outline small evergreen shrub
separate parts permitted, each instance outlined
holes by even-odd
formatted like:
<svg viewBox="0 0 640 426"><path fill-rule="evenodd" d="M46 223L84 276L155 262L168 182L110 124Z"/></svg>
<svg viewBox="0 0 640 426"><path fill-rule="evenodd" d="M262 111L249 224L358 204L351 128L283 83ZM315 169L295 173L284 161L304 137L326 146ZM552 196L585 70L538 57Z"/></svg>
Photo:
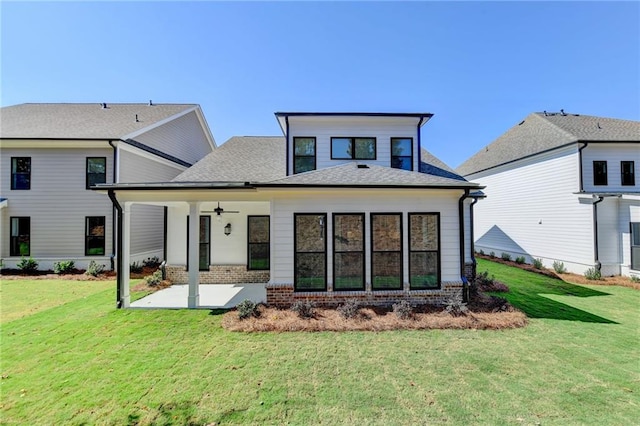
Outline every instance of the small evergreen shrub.
<svg viewBox="0 0 640 426"><path fill-rule="evenodd" d="M601 272L597 269L593 267L588 269L584 272L584 274L585 278L589 280L600 280L602 279Z"/></svg>
<svg viewBox="0 0 640 426"><path fill-rule="evenodd" d="M236 308L237 308L238 316L240 320L246 319L252 316L255 317L260 317L259 305L250 300L247 299L238 304Z"/></svg>
<svg viewBox="0 0 640 426"><path fill-rule="evenodd" d="M17 268L19 269L23 272L28 273L34 272L38 270L38 262L34 260L34 259L30 257L28 258L22 257L20 261L19 263L18 261Z"/></svg>
<svg viewBox="0 0 640 426"><path fill-rule="evenodd" d="M315 317L315 304L310 301L298 300L294 302L290 309L297 313L298 317L305 319L309 319Z"/></svg>
<svg viewBox="0 0 640 426"><path fill-rule="evenodd" d="M554 261L553 263L553 267L554 271L558 274L562 274L567 272L567 271L563 262L558 261Z"/></svg>
<svg viewBox="0 0 640 426"><path fill-rule="evenodd" d="M479 256L480 255L484 255L485 254L483 250L482 249L478 251Z"/></svg>
<svg viewBox="0 0 640 426"><path fill-rule="evenodd" d="M515 261L518 264L524 264L525 262L525 258L524 256L520 256L516 258Z"/></svg>
<svg viewBox="0 0 640 426"><path fill-rule="evenodd" d="M162 271L158 270L153 273L153 274L146 277L145 276L145 280L148 286L152 287L156 287L158 285L162 282Z"/></svg>
<svg viewBox="0 0 640 426"><path fill-rule="evenodd" d="M139 273L143 271L143 266L141 262L134 261L130 266L130 273Z"/></svg>
<svg viewBox="0 0 640 426"><path fill-rule="evenodd" d="M360 313L360 304L355 300L349 300L339 306L338 306L337 310L342 317L346 319L352 319L357 317Z"/></svg>
<svg viewBox="0 0 640 426"><path fill-rule="evenodd" d="M399 302L392 305L393 311L399 319L405 320L413 318L413 307L407 300L403 300Z"/></svg>
<svg viewBox="0 0 640 426"><path fill-rule="evenodd" d="M161 264L160 259L156 256L152 257L150 257L145 260L142 262L144 267L152 268L156 268Z"/></svg>
<svg viewBox="0 0 640 426"><path fill-rule="evenodd" d="M537 269L542 269L543 267L543 263L542 259L538 258L534 258L536 259L533 259L533 266Z"/></svg>
<svg viewBox="0 0 640 426"><path fill-rule="evenodd" d="M72 272L75 268L75 263L72 259L67 261L63 261L55 262L53 266L53 270L55 274L64 274Z"/></svg>
<svg viewBox="0 0 640 426"><path fill-rule="evenodd" d="M511 255L508 253L503 252L502 254L501 252L501 258L506 261L510 261L511 259Z"/></svg>
<svg viewBox="0 0 640 426"><path fill-rule="evenodd" d="M635 283L640 283L640 276L635 275L631 275L630 278L631 281Z"/></svg>
<svg viewBox="0 0 640 426"><path fill-rule="evenodd" d="M85 274L90 275L96 277L101 274L104 270L105 269L105 265L99 264L93 260L92 259L89 264L85 273Z"/></svg>
<svg viewBox="0 0 640 426"><path fill-rule="evenodd" d="M493 251L492 250L489 254L489 255L491 258L495 258L496 256L495 257L495 252Z"/></svg>

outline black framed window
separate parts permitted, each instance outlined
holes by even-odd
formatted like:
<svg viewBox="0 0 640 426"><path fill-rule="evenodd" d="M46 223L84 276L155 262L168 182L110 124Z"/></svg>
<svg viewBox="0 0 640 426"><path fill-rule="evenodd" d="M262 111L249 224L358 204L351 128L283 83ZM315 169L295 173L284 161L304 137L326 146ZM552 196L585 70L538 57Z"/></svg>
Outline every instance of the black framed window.
<svg viewBox="0 0 640 426"><path fill-rule="evenodd" d="M630 223L631 231L631 269L640 271L640 222Z"/></svg>
<svg viewBox="0 0 640 426"><path fill-rule="evenodd" d="M94 217L90 216L85 218L85 256L96 256L105 254L105 216L100 216Z"/></svg>
<svg viewBox="0 0 640 426"><path fill-rule="evenodd" d="M602 186L603 185L608 185L607 170L607 161L593 161L593 171L594 185Z"/></svg>
<svg viewBox="0 0 640 426"><path fill-rule="evenodd" d="M11 157L11 190L29 190L31 181L31 157Z"/></svg>
<svg viewBox="0 0 640 426"><path fill-rule="evenodd" d="M439 213L410 213L408 217L409 223L409 280L411 289L436 289L440 287L440 240Z"/></svg>
<svg viewBox="0 0 640 426"><path fill-rule="evenodd" d="M624 186L635 186L635 168L634 161L621 161L621 184Z"/></svg>
<svg viewBox="0 0 640 426"><path fill-rule="evenodd" d="M333 214L333 236L334 240L333 249L333 287L335 291L346 290L365 290L365 260L364 237L364 227L365 217L364 213Z"/></svg>
<svg viewBox="0 0 640 426"><path fill-rule="evenodd" d="M205 215L199 217L199 271L208 271L210 263L210 249L211 245L210 241L211 229L211 216ZM189 247L189 216L187 216L187 225L186 230L187 234L187 248L186 252L187 256L187 264L186 268L188 271Z"/></svg>
<svg viewBox="0 0 640 426"><path fill-rule="evenodd" d="M331 159L343 159L366 160L376 160L376 138L372 137L331 137Z"/></svg>
<svg viewBox="0 0 640 426"><path fill-rule="evenodd" d="M391 167L410 171L413 170L413 138L391 138Z"/></svg>
<svg viewBox="0 0 640 426"><path fill-rule="evenodd" d="M250 270L270 270L270 216L248 216L248 255L247 268Z"/></svg>
<svg viewBox="0 0 640 426"><path fill-rule="evenodd" d="M86 189L88 189L92 186L97 184L106 183L106 157L87 157L86 162Z"/></svg>
<svg viewBox="0 0 640 426"><path fill-rule="evenodd" d="M293 137L294 151L294 174L315 170L316 168L316 137Z"/></svg>
<svg viewBox="0 0 640 426"><path fill-rule="evenodd" d="M399 213L371 213L371 254L372 290L397 290L403 288L402 245L402 215Z"/></svg>
<svg viewBox="0 0 640 426"><path fill-rule="evenodd" d="M10 217L10 228L11 233L10 238L10 256L30 256L30 217Z"/></svg>
<svg viewBox="0 0 640 426"><path fill-rule="evenodd" d="M324 213L294 213L294 245L295 249L294 262L294 291L326 291L327 273L326 238L326 225L327 215Z"/></svg>

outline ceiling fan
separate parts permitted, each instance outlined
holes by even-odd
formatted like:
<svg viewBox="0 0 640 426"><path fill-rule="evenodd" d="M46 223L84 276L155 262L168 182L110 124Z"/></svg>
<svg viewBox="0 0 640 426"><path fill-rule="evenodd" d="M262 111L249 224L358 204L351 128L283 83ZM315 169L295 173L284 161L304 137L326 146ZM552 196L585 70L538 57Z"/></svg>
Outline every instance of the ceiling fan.
<svg viewBox="0 0 640 426"><path fill-rule="evenodd" d="M239 213L239 211L234 211L226 210L220 207L220 203L218 201L218 204L216 208L210 211L203 210L202 212L205 213L216 213L217 216L219 216L224 213Z"/></svg>

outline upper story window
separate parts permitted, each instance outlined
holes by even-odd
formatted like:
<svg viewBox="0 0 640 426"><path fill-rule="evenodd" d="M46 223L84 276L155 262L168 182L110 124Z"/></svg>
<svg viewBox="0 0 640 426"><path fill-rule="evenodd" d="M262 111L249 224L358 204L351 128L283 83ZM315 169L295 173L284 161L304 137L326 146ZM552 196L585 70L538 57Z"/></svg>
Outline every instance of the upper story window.
<svg viewBox="0 0 640 426"><path fill-rule="evenodd" d="M31 174L31 157L11 157L11 190L30 190Z"/></svg>
<svg viewBox="0 0 640 426"><path fill-rule="evenodd" d="M621 161L621 184L624 186L635 186L634 161Z"/></svg>
<svg viewBox="0 0 640 426"><path fill-rule="evenodd" d="M593 185L608 185L607 172L607 161L593 161L593 180L594 178Z"/></svg>
<svg viewBox="0 0 640 426"><path fill-rule="evenodd" d="M316 168L316 137L293 137L294 151L294 174L315 170Z"/></svg>
<svg viewBox="0 0 640 426"><path fill-rule="evenodd" d="M331 159L376 160L376 138L370 137L357 137L353 138L345 137L331 137Z"/></svg>
<svg viewBox="0 0 640 426"><path fill-rule="evenodd" d="M106 157L88 157L86 164L86 189L89 189L91 186L102 183L106 183Z"/></svg>
<svg viewBox="0 0 640 426"><path fill-rule="evenodd" d="M413 152L412 148L413 142L413 138L391 138L391 167L410 171L413 170Z"/></svg>

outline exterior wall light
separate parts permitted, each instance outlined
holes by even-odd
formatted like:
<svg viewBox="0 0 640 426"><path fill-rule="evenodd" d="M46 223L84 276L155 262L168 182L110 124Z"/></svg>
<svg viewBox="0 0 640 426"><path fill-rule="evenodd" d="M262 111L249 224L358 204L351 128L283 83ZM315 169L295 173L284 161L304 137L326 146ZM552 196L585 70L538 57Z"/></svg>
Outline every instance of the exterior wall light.
<svg viewBox="0 0 640 426"><path fill-rule="evenodd" d="M224 227L224 234L227 236L229 236L231 233L232 228L230 223L226 223L228 224Z"/></svg>

